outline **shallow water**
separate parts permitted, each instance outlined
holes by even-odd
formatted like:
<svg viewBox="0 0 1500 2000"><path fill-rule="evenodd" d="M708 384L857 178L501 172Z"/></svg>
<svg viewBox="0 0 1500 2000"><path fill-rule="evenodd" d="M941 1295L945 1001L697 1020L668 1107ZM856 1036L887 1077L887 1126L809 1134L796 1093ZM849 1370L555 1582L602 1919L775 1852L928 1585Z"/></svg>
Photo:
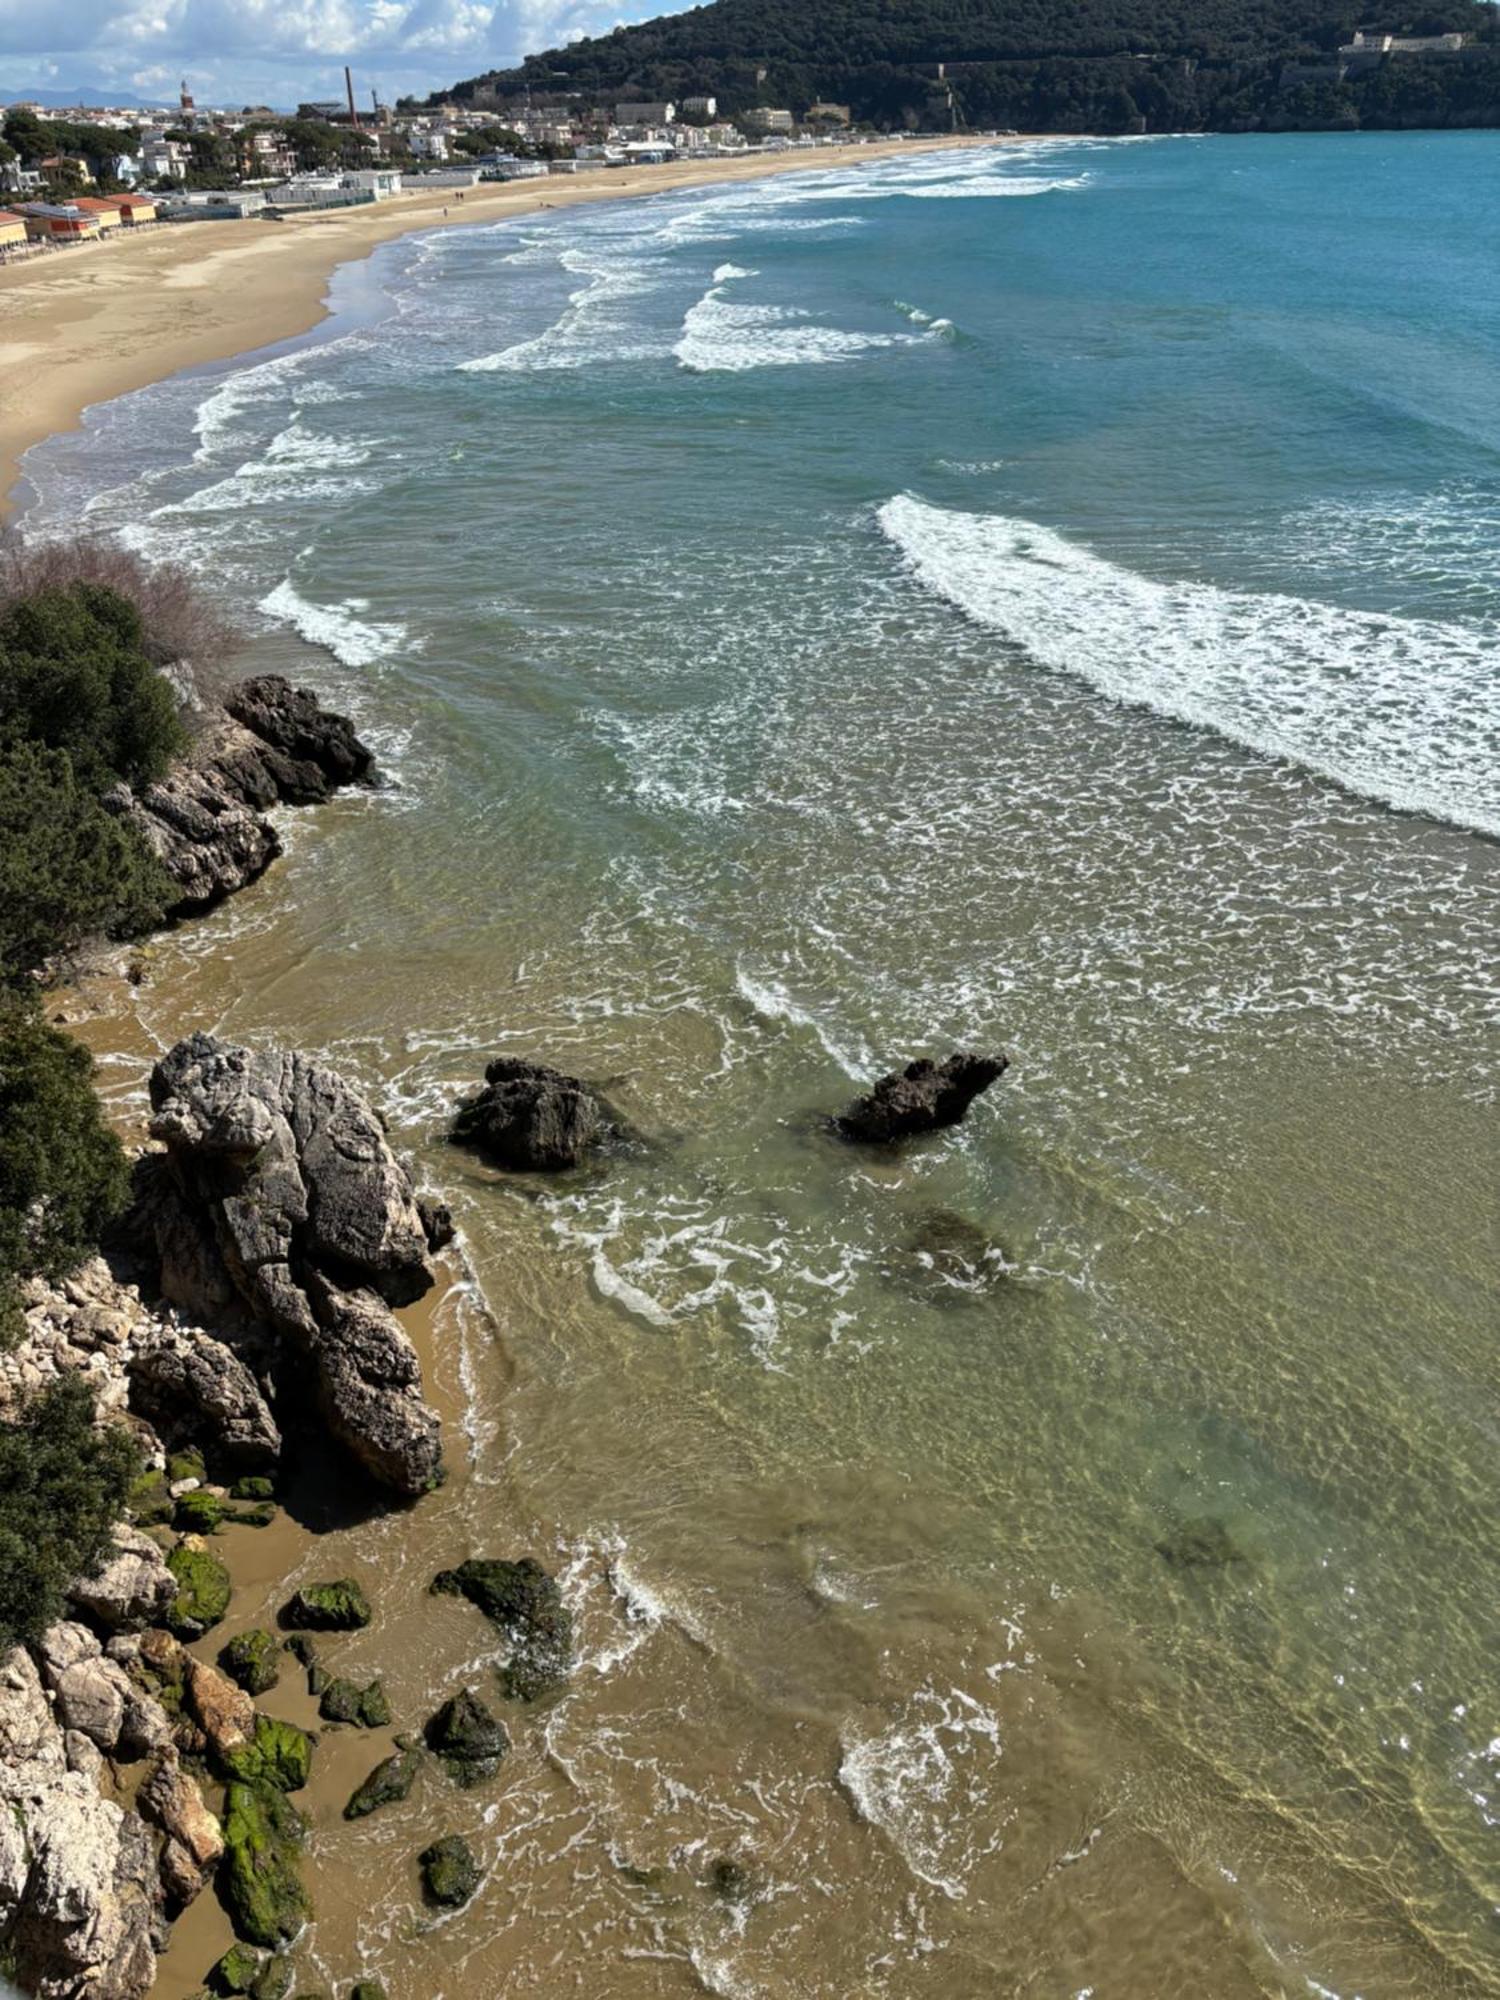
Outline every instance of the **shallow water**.
<svg viewBox="0 0 1500 2000"><path fill-rule="evenodd" d="M91 1031L125 1111L150 1053L190 1026L319 1048L369 1086L463 1225L468 1275L425 1334L456 1471L416 1512L287 1542L308 1573L360 1568L382 1613L347 1656L384 1672L406 1727L488 1666L478 1614L423 1594L431 1572L465 1554L535 1552L567 1575L584 1658L559 1706L513 1716L514 1758L482 1794L426 1789L353 1830L337 1817L366 1746L338 1737L317 1783L310 1978L380 1971L394 1994L1455 1995L1498 1991L1494 995L1500 333L1500 156L1489 134L1068 144L899 163L420 239L374 260L387 307L275 360L130 397L29 462L40 504L197 563L256 623L256 660L286 666L357 715L398 784L294 822L287 862L227 911L155 944L137 1011ZM641 1157L547 1187L503 1182L440 1143L447 1107L497 1051L539 1054L598 1080L654 1143ZM1004 1045L1013 1069L959 1132L890 1160L836 1150L805 1122L911 1052ZM447 1829L471 1831L492 1871L477 1903L438 1924L420 1914L411 1855ZM161 1992L190 1992L213 1952L206 1912L180 1935ZM714 1892L722 1858L745 1871L739 1900ZM1173 1561L1206 1531L1226 1563Z"/></svg>

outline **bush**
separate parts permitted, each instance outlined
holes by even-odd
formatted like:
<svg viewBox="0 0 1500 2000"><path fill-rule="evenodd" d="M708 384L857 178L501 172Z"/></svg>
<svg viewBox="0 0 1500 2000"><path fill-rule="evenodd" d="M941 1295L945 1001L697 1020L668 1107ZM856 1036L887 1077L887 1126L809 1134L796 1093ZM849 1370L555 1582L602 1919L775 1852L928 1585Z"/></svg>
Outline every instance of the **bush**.
<svg viewBox="0 0 1500 2000"><path fill-rule="evenodd" d="M136 935L157 920L175 893L171 880L130 821L112 816L88 790L79 785L68 753L23 742L0 746L0 984L14 985L54 953L71 949L88 935Z"/></svg>
<svg viewBox="0 0 1500 2000"><path fill-rule="evenodd" d="M8 1299L12 1324L15 1318L14 1281L25 1272L60 1277L93 1249L103 1228L123 1204L128 1189L128 1167L118 1139L104 1124L92 1085L92 1062L87 1050L45 1024L34 996L0 994L0 1316Z"/></svg>
<svg viewBox="0 0 1500 2000"><path fill-rule="evenodd" d="M95 1428L93 1395L83 1378L69 1375L36 1396L13 1421L0 1423L0 1651L22 1641L33 1641L63 1612L66 1589L74 1579L94 1568L108 1549L110 1533L140 1464L135 1447L122 1427L110 1424Z"/></svg>
<svg viewBox="0 0 1500 2000"><path fill-rule="evenodd" d="M79 582L17 598L0 609L0 739L28 741L68 752L80 783L98 793L121 780L135 786L159 776L186 745L173 691L146 654L142 615L129 600L107 585Z"/></svg>

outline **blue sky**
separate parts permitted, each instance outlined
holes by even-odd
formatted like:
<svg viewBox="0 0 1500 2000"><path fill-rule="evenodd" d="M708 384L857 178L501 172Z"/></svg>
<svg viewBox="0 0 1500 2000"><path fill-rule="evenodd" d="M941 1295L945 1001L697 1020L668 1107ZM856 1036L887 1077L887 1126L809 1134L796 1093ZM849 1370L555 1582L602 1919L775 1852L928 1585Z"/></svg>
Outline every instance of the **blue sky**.
<svg viewBox="0 0 1500 2000"><path fill-rule="evenodd" d="M184 74L202 103L288 105L342 91L342 65L351 63L363 102L374 84L388 102L403 93L422 93L583 35L608 31L618 23L679 10L670 0L474 0L73 0L73 5L38 5L36 0L0 0L0 91L11 95L34 89L117 90L141 97L174 96Z"/></svg>

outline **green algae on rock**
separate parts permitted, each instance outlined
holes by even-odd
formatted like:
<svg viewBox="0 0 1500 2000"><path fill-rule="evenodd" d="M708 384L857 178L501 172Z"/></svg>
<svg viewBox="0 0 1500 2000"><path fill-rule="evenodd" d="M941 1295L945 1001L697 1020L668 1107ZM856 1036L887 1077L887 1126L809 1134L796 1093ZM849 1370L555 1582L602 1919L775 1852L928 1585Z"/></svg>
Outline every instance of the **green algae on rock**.
<svg viewBox="0 0 1500 2000"><path fill-rule="evenodd" d="M256 1980L263 1967L264 1961L262 1953L248 1945L238 1943L230 1947L208 1974L208 1985L213 1992L223 1995L247 1995L253 1992Z"/></svg>
<svg viewBox="0 0 1500 2000"><path fill-rule="evenodd" d="M321 1692L319 1713L324 1720L336 1723L348 1723L367 1728L382 1728L390 1725L391 1712L382 1681L377 1678L363 1687L348 1678L337 1677L327 1681Z"/></svg>
<svg viewBox="0 0 1500 2000"><path fill-rule="evenodd" d="M209 1551L186 1539L176 1545L167 1557L167 1566L179 1584L178 1594L166 1616L167 1627L178 1638L188 1640L199 1638L221 1620L228 1608L232 1591L229 1573L223 1562Z"/></svg>
<svg viewBox="0 0 1500 2000"><path fill-rule="evenodd" d="M532 1557L515 1560L472 1559L436 1575L429 1589L435 1594L463 1595L505 1633L512 1647L509 1660L497 1670L504 1694L528 1702L554 1691L566 1678L572 1654L572 1618L557 1583Z"/></svg>
<svg viewBox="0 0 1500 2000"><path fill-rule="evenodd" d="M305 1586L298 1590L282 1609L278 1617L283 1628L301 1631L343 1631L361 1629L371 1623L372 1611L363 1588L355 1579L343 1578Z"/></svg>
<svg viewBox="0 0 1500 2000"><path fill-rule="evenodd" d="M425 1726L425 1741L455 1782L466 1789L492 1775L511 1746L507 1730L470 1689L465 1689L442 1705Z"/></svg>
<svg viewBox="0 0 1500 2000"><path fill-rule="evenodd" d="M222 1759L233 1777L247 1782L264 1784L284 1793L301 1789L309 1778L314 1738L294 1724L263 1714L257 1714L253 1739L229 1750Z"/></svg>
<svg viewBox="0 0 1500 2000"><path fill-rule="evenodd" d="M219 1652L219 1665L246 1692L258 1696L275 1686L279 1677L282 1648L274 1635L264 1628L255 1628L231 1639Z"/></svg>
<svg viewBox="0 0 1500 2000"><path fill-rule="evenodd" d="M479 1887L481 1872L468 1842L459 1836L447 1836L433 1843L418 1856L424 1895L430 1902L446 1907L459 1907L468 1901Z"/></svg>
<svg viewBox="0 0 1500 2000"><path fill-rule="evenodd" d="M223 1825L226 1849L219 1873L220 1894L239 1939L269 1948L287 1945L298 1935L311 1916L311 1903L297 1867L297 1855L306 1838L306 1822L281 1791L268 1783L235 1779L227 1789Z"/></svg>
<svg viewBox="0 0 1500 2000"><path fill-rule="evenodd" d="M374 1767L351 1796L343 1810L345 1820L362 1818L384 1806L405 1800L411 1790L421 1763L421 1752L413 1747L403 1747Z"/></svg>

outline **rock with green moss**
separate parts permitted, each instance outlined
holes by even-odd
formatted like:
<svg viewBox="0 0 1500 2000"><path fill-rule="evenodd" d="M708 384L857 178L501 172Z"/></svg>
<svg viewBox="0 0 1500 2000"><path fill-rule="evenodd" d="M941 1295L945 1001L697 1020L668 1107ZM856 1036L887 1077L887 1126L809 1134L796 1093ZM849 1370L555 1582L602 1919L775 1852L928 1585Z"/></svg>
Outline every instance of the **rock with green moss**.
<svg viewBox="0 0 1500 2000"><path fill-rule="evenodd" d="M329 1680L321 1692L319 1713L324 1720L370 1728L389 1727L391 1712L383 1684L378 1678L361 1687L352 1680L340 1677Z"/></svg>
<svg viewBox="0 0 1500 2000"><path fill-rule="evenodd" d="M361 1585L355 1579L343 1578L302 1587L283 1607L279 1615L283 1628L300 1631L344 1631L364 1628L371 1622L371 1609Z"/></svg>
<svg viewBox="0 0 1500 2000"><path fill-rule="evenodd" d="M253 1992L256 1980L265 1962L261 1952L246 1944L234 1944L219 1960L208 1975L208 1985L213 1993L223 1995L247 1995Z"/></svg>
<svg viewBox="0 0 1500 2000"><path fill-rule="evenodd" d="M311 1766L313 1738L296 1725L264 1714L257 1714L253 1738L226 1751L222 1760L233 1777L249 1782L265 1784L285 1793L301 1789L307 1783Z"/></svg>
<svg viewBox="0 0 1500 2000"><path fill-rule="evenodd" d="M506 1729L471 1690L465 1689L442 1706L427 1723L424 1734L427 1744L455 1782L466 1788L492 1775L510 1746Z"/></svg>
<svg viewBox="0 0 1500 2000"><path fill-rule="evenodd" d="M165 1622L169 1630L180 1639L191 1640L200 1637L222 1619L228 1609L231 1593L229 1573L223 1562L206 1549L186 1540L174 1546L167 1559L167 1566L178 1582L178 1594L166 1616Z"/></svg>
<svg viewBox="0 0 1500 2000"><path fill-rule="evenodd" d="M511 1647L510 1658L497 1672L506 1695L529 1702L556 1690L567 1676L572 1656L572 1618L555 1580L531 1557L518 1560L474 1559L438 1574L430 1586L432 1593L463 1595L505 1633Z"/></svg>
<svg viewBox="0 0 1500 2000"><path fill-rule="evenodd" d="M126 1507L131 1520L143 1527L167 1525L172 1521L175 1506L164 1471L148 1470L135 1481L127 1497Z"/></svg>
<svg viewBox="0 0 1500 2000"><path fill-rule="evenodd" d="M481 1871L469 1843L460 1836L447 1836L433 1843L418 1856L424 1894L428 1901L444 1907L460 1907L472 1897L481 1882Z"/></svg>
<svg viewBox="0 0 1500 2000"><path fill-rule="evenodd" d="M253 1696L263 1694L275 1686L279 1677L282 1649L275 1636L263 1628L255 1628L230 1640L219 1652L219 1664L238 1685Z"/></svg>
<svg viewBox="0 0 1500 2000"><path fill-rule="evenodd" d="M359 1981L351 1988L349 2000L388 2000L387 1989L379 1979L365 1979Z"/></svg>
<svg viewBox="0 0 1500 2000"><path fill-rule="evenodd" d="M306 1836L305 1822L280 1789L264 1783L235 1780L227 1788L223 1822L225 1850L218 1877L221 1896L239 1939L271 1949L286 1946L298 1935L311 1916L311 1905L298 1868L298 1855Z"/></svg>
<svg viewBox="0 0 1500 2000"><path fill-rule="evenodd" d="M261 1971L249 1990L249 2000L285 2000L290 1991L293 1977L292 1967L285 1956L276 1956L266 1961Z"/></svg>
<svg viewBox="0 0 1500 2000"><path fill-rule="evenodd" d="M272 1501L275 1496L274 1482L268 1477L257 1475L240 1477L229 1487L230 1497L238 1501Z"/></svg>
<svg viewBox="0 0 1500 2000"><path fill-rule="evenodd" d="M174 1524L181 1532L205 1535L216 1534L230 1511L227 1501L220 1495L201 1487L181 1495L175 1504Z"/></svg>
<svg viewBox="0 0 1500 2000"><path fill-rule="evenodd" d="M176 1485L189 1480L204 1481L207 1476L205 1463L202 1453L194 1446L173 1453L168 1457L166 1467L166 1479L170 1485Z"/></svg>
<svg viewBox="0 0 1500 2000"><path fill-rule="evenodd" d="M357 1788L344 1808L343 1817L347 1820L359 1819L387 1805L405 1800L410 1793L420 1766L421 1754L416 1748L403 1748L377 1765Z"/></svg>

